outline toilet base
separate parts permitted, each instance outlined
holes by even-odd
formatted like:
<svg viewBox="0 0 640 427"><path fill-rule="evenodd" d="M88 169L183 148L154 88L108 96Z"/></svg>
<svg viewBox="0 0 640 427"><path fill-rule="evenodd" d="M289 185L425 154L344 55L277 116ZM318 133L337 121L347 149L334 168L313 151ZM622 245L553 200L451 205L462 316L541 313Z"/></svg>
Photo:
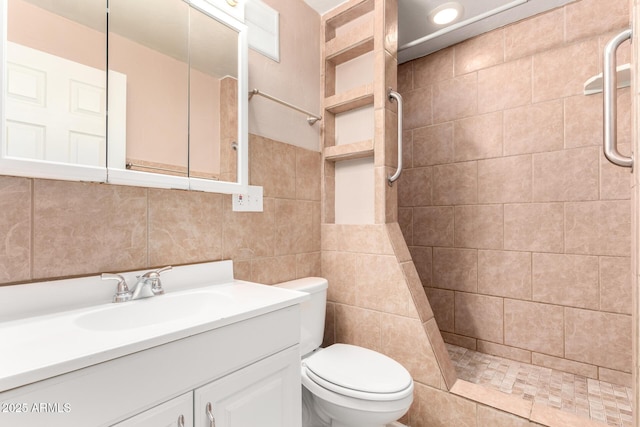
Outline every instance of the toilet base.
<svg viewBox="0 0 640 427"><path fill-rule="evenodd" d="M302 386L302 427L398 427L403 425L401 424L392 422L391 424L381 424L364 419L369 415L376 418L379 418L373 414L359 413L357 419L354 419L353 413L351 409L339 407L325 402L313 395L306 387ZM325 409L325 405L333 413L341 413L343 419L353 419L353 423L332 419ZM399 412L396 414L386 414L396 419L405 414Z"/></svg>

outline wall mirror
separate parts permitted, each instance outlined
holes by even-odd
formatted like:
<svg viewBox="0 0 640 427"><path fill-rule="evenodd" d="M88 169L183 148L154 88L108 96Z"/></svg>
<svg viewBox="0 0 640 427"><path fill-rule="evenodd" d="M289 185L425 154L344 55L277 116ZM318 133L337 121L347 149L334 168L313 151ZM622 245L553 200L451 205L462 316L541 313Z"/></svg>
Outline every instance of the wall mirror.
<svg viewBox="0 0 640 427"><path fill-rule="evenodd" d="M0 173L45 178L109 182L119 184L233 193L244 193L248 183L247 96L247 55L246 26L212 5L212 0L0 0L3 32L2 56L3 60L2 135Z"/></svg>

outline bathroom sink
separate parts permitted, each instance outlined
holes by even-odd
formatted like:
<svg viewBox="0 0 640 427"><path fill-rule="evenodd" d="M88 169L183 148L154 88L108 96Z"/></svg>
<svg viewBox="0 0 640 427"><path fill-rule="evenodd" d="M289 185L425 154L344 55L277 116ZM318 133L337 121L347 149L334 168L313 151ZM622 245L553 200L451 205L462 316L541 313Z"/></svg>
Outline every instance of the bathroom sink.
<svg viewBox="0 0 640 427"><path fill-rule="evenodd" d="M225 307L229 306L231 298L225 295L205 292L196 292L192 293L173 293L116 304L112 304L80 315L75 321L76 325L84 329L100 331L116 331L155 326L161 326L168 323L188 321L198 317L208 312L222 315Z"/></svg>

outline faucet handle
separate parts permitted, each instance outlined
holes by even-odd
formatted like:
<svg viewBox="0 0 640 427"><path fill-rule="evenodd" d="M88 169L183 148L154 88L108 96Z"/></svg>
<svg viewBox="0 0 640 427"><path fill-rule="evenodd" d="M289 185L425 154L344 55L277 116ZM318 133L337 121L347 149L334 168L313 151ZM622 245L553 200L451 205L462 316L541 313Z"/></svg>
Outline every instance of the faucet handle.
<svg viewBox="0 0 640 427"><path fill-rule="evenodd" d="M128 288L126 281L123 276L119 274L107 273L102 273L101 278L103 280L118 280L116 294L114 295L113 302L116 303L125 302L131 300L132 296L132 292Z"/></svg>
<svg viewBox="0 0 640 427"><path fill-rule="evenodd" d="M160 278L161 273L172 270L172 266L168 266L155 270L150 271L144 274L142 277L151 281L152 291L155 295L159 295L164 294L164 290L163 290Z"/></svg>

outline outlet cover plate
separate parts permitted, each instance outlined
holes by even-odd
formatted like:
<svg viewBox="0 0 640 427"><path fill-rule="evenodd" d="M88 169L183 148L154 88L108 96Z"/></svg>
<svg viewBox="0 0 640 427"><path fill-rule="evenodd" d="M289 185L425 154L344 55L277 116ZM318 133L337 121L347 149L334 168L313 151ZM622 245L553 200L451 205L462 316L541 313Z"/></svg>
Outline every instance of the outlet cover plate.
<svg viewBox="0 0 640 427"><path fill-rule="evenodd" d="M249 186L247 194L232 194L232 210L238 212L263 212L263 186Z"/></svg>

